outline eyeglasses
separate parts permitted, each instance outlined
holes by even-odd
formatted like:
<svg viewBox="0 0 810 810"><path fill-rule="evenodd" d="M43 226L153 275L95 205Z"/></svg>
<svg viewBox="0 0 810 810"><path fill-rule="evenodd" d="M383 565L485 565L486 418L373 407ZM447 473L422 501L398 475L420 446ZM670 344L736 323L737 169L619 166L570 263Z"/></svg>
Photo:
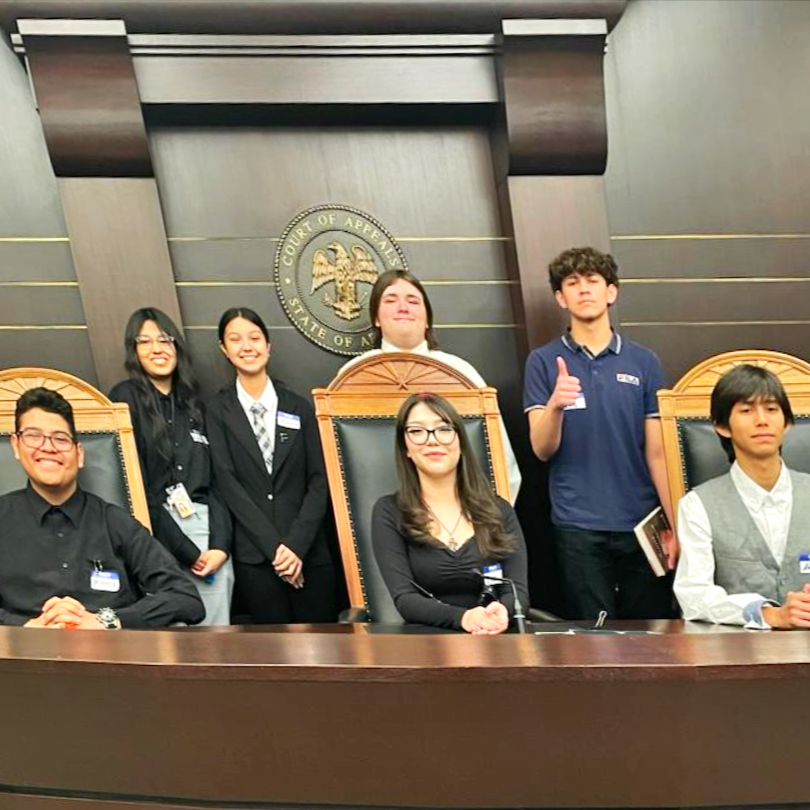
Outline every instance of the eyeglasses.
<svg viewBox="0 0 810 810"><path fill-rule="evenodd" d="M431 429L421 426L405 426L405 432L406 436L413 444L420 445L425 445L428 441L430 436L433 436L440 445L450 445L456 437L456 430L454 426L447 424L443 424Z"/></svg>
<svg viewBox="0 0 810 810"><path fill-rule="evenodd" d="M76 443L73 437L66 433L62 432L56 432L47 434L40 430L31 428L20 431L16 434L24 445L30 449L40 449L48 439L56 451L63 452L70 451Z"/></svg>
<svg viewBox="0 0 810 810"><path fill-rule="evenodd" d="M150 347L156 344L161 348L170 348L175 342L175 338L169 335L160 335L155 338L147 336L142 336L140 335L135 337L135 343L137 347Z"/></svg>

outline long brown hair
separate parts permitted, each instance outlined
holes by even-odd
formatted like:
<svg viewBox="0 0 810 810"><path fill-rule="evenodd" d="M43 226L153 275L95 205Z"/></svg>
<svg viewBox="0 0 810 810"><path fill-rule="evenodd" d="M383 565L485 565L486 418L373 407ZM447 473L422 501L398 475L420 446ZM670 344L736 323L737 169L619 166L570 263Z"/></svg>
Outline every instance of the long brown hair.
<svg viewBox="0 0 810 810"><path fill-rule="evenodd" d="M399 484L397 503L401 513L403 530L418 541L434 545L442 545L430 532L430 516L422 496L420 480L416 466L407 454L405 430L411 410L419 403L425 404L445 422L455 428L460 446L459 464L456 468L456 490L462 511L474 528L476 544L483 559L502 558L514 550L514 538L504 531L502 513L491 486L485 477L474 454L461 417L449 402L440 396L432 393L419 393L409 397L400 408L396 424L396 461Z"/></svg>

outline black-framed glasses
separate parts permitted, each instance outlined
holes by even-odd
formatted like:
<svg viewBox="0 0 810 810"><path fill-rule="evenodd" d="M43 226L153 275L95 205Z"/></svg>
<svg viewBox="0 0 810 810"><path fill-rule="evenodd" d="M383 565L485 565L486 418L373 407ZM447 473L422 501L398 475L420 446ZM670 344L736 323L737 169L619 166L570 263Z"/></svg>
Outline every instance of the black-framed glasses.
<svg viewBox="0 0 810 810"><path fill-rule="evenodd" d="M32 428L28 428L20 431L16 434L22 443L30 449L40 449L48 439L56 451L63 452L70 451L76 443L74 438L69 434L62 432L56 432L47 434L38 429Z"/></svg>
<svg viewBox="0 0 810 810"><path fill-rule="evenodd" d="M156 337L145 336L139 335L134 338L137 347L150 347L156 344L161 348L169 348L174 345L176 339L172 336L163 334Z"/></svg>
<svg viewBox="0 0 810 810"><path fill-rule="evenodd" d="M427 428L422 426L412 425L405 427L405 434L412 443L418 445L425 445L428 441L430 436L433 436L439 444L446 446L451 444L456 436L456 430L454 426L449 424L442 424L434 428Z"/></svg>

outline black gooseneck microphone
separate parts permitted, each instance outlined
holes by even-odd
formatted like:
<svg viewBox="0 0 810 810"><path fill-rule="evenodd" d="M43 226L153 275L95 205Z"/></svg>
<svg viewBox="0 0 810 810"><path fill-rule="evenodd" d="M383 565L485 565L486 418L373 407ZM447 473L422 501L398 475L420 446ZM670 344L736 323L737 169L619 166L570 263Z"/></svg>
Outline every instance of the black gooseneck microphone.
<svg viewBox="0 0 810 810"><path fill-rule="evenodd" d="M504 583L509 585L512 591L514 602L513 616L517 627L518 633L523 634L527 633L525 621L526 618L523 609L514 580L504 577L500 577L488 576L481 571L474 568L471 572L484 581L484 587L491 587L491 585Z"/></svg>

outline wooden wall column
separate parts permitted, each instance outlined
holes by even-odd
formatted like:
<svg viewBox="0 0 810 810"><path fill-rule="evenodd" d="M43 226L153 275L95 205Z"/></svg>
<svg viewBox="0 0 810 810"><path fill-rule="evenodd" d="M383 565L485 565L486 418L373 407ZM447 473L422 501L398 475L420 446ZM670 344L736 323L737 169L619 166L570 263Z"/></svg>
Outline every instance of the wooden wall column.
<svg viewBox="0 0 810 810"><path fill-rule="evenodd" d="M495 141L495 162L504 221L514 239L513 270L518 281L516 306L526 319L526 349L541 345L557 335L564 320L546 281L549 261L568 247L589 245L608 252L610 243L603 176L608 155L603 74L603 57L608 26L606 20L504 20L503 25L503 48L498 67L503 105L503 120Z"/></svg>
<svg viewBox="0 0 810 810"><path fill-rule="evenodd" d="M121 348L126 320L135 307L151 305L163 309L182 327L164 224L124 22L115 20L18 20L18 28L23 40L49 153L58 181L99 384L105 390L122 377Z"/></svg>

